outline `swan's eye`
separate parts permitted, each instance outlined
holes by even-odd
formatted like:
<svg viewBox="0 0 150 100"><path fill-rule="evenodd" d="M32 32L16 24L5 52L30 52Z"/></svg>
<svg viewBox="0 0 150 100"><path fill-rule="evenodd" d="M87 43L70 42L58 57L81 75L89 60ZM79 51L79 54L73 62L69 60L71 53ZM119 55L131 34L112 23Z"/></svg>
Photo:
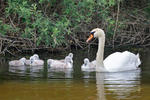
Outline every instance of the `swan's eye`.
<svg viewBox="0 0 150 100"><path fill-rule="evenodd" d="M90 33L92 34L92 35L96 32L94 31Z"/></svg>

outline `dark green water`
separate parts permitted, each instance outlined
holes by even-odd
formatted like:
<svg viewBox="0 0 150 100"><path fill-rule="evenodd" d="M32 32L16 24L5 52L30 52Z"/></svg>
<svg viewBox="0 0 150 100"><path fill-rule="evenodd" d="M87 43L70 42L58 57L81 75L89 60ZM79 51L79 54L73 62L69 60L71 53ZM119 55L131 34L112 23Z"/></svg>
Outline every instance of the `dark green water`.
<svg viewBox="0 0 150 100"><path fill-rule="evenodd" d="M24 56L28 58L31 55L21 55L18 57L0 57L0 100L150 100L150 53L149 49L128 49L126 48L121 50L114 50L116 51L122 51L127 50L131 51L135 53L140 52L142 63L141 70L129 71L125 72L109 73L84 72L80 68L83 63L83 59L86 57L90 58L90 60L94 60L96 52L96 49L90 49L90 51L86 50L73 50L74 58L74 65L72 70L51 70L45 63L44 67L8 67L8 61L20 58ZM65 57L69 52L65 52L63 53L59 53L55 54L51 53L45 53L39 54L41 59L47 60L49 58L61 59ZM114 51L110 49L105 49L105 56L110 54Z"/></svg>

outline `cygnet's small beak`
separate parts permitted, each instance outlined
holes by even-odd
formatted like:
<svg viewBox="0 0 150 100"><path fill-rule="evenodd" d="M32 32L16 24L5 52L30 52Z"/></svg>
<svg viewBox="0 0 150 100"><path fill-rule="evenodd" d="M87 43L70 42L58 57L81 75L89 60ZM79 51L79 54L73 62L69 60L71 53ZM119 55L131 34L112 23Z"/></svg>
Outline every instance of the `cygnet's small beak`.
<svg viewBox="0 0 150 100"><path fill-rule="evenodd" d="M92 40L94 36L93 35L92 33L86 41L87 43L91 40Z"/></svg>

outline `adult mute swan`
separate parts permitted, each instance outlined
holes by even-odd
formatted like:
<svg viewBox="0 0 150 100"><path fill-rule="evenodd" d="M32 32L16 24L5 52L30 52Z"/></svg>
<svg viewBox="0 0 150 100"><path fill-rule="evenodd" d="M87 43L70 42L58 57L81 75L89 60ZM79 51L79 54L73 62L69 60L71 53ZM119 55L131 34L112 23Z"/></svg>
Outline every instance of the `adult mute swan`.
<svg viewBox="0 0 150 100"><path fill-rule="evenodd" d="M98 38L99 41L97 54L96 57L96 71L99 72L116 72L123 71L132 70L136 70L137 68L141 63L139 56L139 54L136 55L128 51L120 52L116 52L110 55L103 61L104 48L105 42L105 34L103 30L99 28L96 28L92 30L89 37L86 42L88 42L93 38Z"/></svg>

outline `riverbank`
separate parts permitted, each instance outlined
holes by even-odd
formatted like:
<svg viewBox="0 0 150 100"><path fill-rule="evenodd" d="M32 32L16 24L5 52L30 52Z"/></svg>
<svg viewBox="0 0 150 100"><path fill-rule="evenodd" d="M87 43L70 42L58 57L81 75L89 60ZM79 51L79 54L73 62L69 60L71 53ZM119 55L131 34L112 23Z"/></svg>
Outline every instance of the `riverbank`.
<svg viewBox="0 0 150 100"><path fill-rule="evenodd" d="M39 51L59 52L67 50L76 49L85 49L89 47L89 45L97 45L97 40L95 40L89 44L85 42L89 34L92 29L97 27L101 28L105 31L106 37L106 47L111 47L113 48L125 46L131 46L150 47L150 15L149 11L150 7L150 2L146 0L140 1L142 0L135 0L137 1L129 0L119 0L117 1L111 0L108 3L107 0L99 1L85 1L79 0L79 2L68 0L67 1L63 0L59 2L57 1L42 0L40 1L30 1L26 0L24 1L0 1L0 54L5 54L10 53L8 54L14 55L18 53L27 52L31 52L33 53Z"/></svg>

